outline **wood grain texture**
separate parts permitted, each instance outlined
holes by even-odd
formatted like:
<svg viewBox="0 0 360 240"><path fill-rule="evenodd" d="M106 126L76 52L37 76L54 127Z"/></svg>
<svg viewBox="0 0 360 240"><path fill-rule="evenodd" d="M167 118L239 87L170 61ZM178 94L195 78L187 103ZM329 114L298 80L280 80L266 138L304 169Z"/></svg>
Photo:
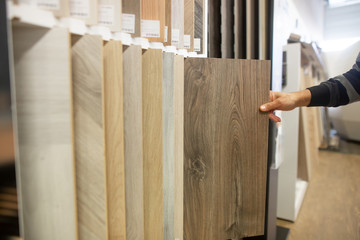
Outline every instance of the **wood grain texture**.
<svg viewBox="0 0 360 240"><path fill-rule="evenodd" d="M234 45L234 57L238 59L246 59L246 1L244 0L236 0L238 1L234 1L234 19L235 17L234 24Z"/></svg>
<svg viewBox="0 0 360 240"><path fill-rule="evenodd" d="M98 23L107 27L112 31L122 31L121 25L122 15L122 6L121 1L117 0L98 0ZM105 8L107 10L105 11L101 10L101 8ZM110 16L112 15L113 17Z"/></svg>
<svg viewBox="0 0 360 240"><path fill-rule="evenodd" d="M72 67L74 123L74 136L75 148L76 170L77 192L78 221L79 229L79 239L107 239L106 188L106 179L104 149L103 105L103 46L101 36L86 35L82 36L72 35Z"/></svg>
<svg viewBox="0 0 360 240"><path fill-rule="evenodd" d="M123 68L122 45L120 41L110 41L104 43L104 92L103 96L104 106L104 123L105 145L106 173L107 210L108 224L108 239L121 239L126 240L126 230L125 191L125 177L124 154L124 132L123 109Z"/></svg>
<svg viewBox="0 0 360 240"><path fill-rule="evenodd" d="M142 121L143 117L142 110L142 59L141 57L142 51L140 46L133 45L128 47L124 46L123 49L123 70L124 92L124 124L125 150L126 204L126 230L128 239L139 240L144 240L144 216L143 193L143 136Z"/></svg>
<svg viewBox="0 0 360 240"><path fill-rule="evenodd" d="M163 53L163 75L162 90L163 122L163 187L164 221L164 239L174 239L174 182L175 178L174 159L174 149L175 145L174 130L175 125L174 118L175 120L174 111L174 53Z"/></svg>
<svg viewBox="0 0 360 240"><path fill-rule="evenodd" d="M269 98L268 94L270 83L270 63L265 61L228 60L222 59L201 59L189 58L185 60L184 125L184 215L184 239L221 239L240 238L248 236L262 235L264 230L267 168L267 160L268 120L266 114L259 113L258 106Z"/></svg>
<svg viewBox="0 0 360 240"><path fill-rule="evenodd" d="M269 41L267 31L268 33L268 27L269 27L267 18L268 16L268 0L258 0L259 2L259 10L258 8L259 14L259 47L258 45L259 51L259 60L263 60L267 59L267 42Z"/></svg>
<svg viewBox="0 0 360 240"><path fill-rule="evenodd" d="M83 20L87 25L93 25L97 24L98 14L98 0L69 0L69 6L70 16L76 18Z"/></svg>
<svg viewBox="0 0 360 240"><path fill-rule="evenodd" d="M221 28L221 57L224 58L234 58L234 43L234 0L222 0L221 3L221 23L222 21Z"/></svg>
<svg viewBox="0 0 360 240"><path fill-rule="evenodd" d="M122 0L122 12L126 14L133 14L135 18L135 32L130 35L133 37L140 37L141 35L140 27L141 11L141 0Z"/></svg>
<svg viewBox="0 0 360 240"><path fill-rule="evenodd" d="M257 1L251 0L246 0L246 58L249 59L255 59L255 50L256 46L255 37L255 17L256 19L255 12L255 2Z"/></svg>
<svg viewBox="0 0 360 240"><path fill-rule="evenodd" d="M156 49L149 49L142 54L142 80L143 114L143 153L144 207L144 240L163 240L163 155L162 114L162 75L163 67L162 50Z"/></svg>
<svg viewBox="0 0 360 240"><path fill-rule="evenodd" d="M171 45L172 40L171 42L172 23L172 0L165 0L165 25L167 28L167 36L164 36L164 45ZM166 38L166 42L165 40ZM165 32L164 33L165 35Z"/></svg>
<svg viewBox="0 0 360 240"><path fill-rule="evenodd" d="M196 38L200 39L200 51L196 51L202 54L204 43L203 44L204 39L204 16L205 12L204 7L204 0L194 0L194 38Z"/></svg>
<svg viewBox="0 0 360 240"><path fill-rule="evenodd" d="M184 0L172 0L171 7L171 17L172 33L174 33L174 30L179 32L179 39L171 38L171 45L175 46L178 48L183 48L184 22Z"/></svg>
<svg viewBox="0 0 360 240"><path fill-rule="evenodd" d="M209 1L209 51L209 57L216 58L220 58L221 56L221 0L213 0Z"/></svg>
<svg viewBox="0 0 360 240"><path fill-rule="evenodd" d="M184 0L184 35L190 35L190 49L189 47L188 51L192 52L194 48L194 14L195 10L194 6L195 4L194 0Z"/></svg>
<svg viewBox="0 0 360 240"><path fill-rule="evenodd" d="M68 30L61 28L54 28L50 30L42 28L13 26L12 33L14 56L14 68L15 80L12 84L15 88L14 104L17 123L15 128L17 152L16 161L17 182L20 202L20 217L22 238L31 239L69 239L75 240L77 231L76 216L76 199L73 148L72 143L72 128L70 54L69 50L70 44Z"/></svg>
<svg viewBox="0 0 360 240"><path fill-rule="evenodd" d="M164 40L164 36L165 16L165 0L142 0L141 3L141 20L155 20L160 21L160 37L148 37L147 39L152 42L163 42Z"/></svg>
<svg viewBox="0 0 360 240"><path fill-rule="evenodd" d="M174 151L174 164L175 178L174 183L175 187L174 196L174 235L175 239L183 240L183 209L184 201L183 203L184 191L183 183L184 179L184 57L180 55L176 55L174 59L174 103L174 113L175 117L174 122L175 122L174 143L175 146Z"/></svg>

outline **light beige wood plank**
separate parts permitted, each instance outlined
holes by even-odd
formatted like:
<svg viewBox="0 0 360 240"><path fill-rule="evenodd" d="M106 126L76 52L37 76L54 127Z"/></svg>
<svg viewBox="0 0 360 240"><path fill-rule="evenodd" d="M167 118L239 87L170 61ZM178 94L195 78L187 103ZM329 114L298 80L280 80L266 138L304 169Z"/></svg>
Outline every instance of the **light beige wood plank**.
<svg viewBox="0 0 360 240"><path fill-rule="evenodd" d="M144 30L143 25L141 28L142 36L147 38L149 41L154 42L163 42L164 40L164 36L165 16L165 0L142 0L141 3L141 21L146 20L159 21L160 27L160 33L159 37L151 37L143 36L143 32Z"/></svg>
<svg viewBox="0 0 360 240"><path fill-rule="evenodd" d="M142 50L140 46L131 45L133 46L123 46L123 69L124 91L124 124L125 150L126 204L126 224L127 238L135 240L144 240L144 216L143 193L143 136L142 121L143 117L142 110L143 105L142 100Z"/></svg>
<svg viewBox="0 0 360 240"><path fill-rule="evenodd" d="M77 188L77 197L79 236L79 240L100 239L107 239L106 192L106 183L104 141L103 110L103 44L100 36L89 36L91 35L78 36L72 35L72 72L74 107L74 116L76 172Z"/></svg>
<svg viewBox="0 0 360 240"><path fill-rule="evenodd" d="M174 151L174 157L175 165L174 163L175 175L175 183L174 216L174 235L175 239L183 240L183 200L184 194L183 190L184 172L184 158L183 160L184 152L184 57L180 55L176 55L174 59L174 101L175 103L174 107L175 121L174 126L175 124L175 138L174 142L175 146Z"/></svg>
<svg viewBox="0 0 360 240"><path fill-rule="evenodd" d="M120 0L98 0L98 23L107 27L112 31L120 31L122 30L121 26L122 12L122 5Z"/></svg>
<svg viewBox="0 0 360 240"><path fill-rule="evenodd" d="M149 49L142 54L142 73L143 119L143 152L144 156L143 160L144 182L144 229L145 233L144 240L163 240L163 164L162 149L163 145L162 126L162 71L163 69L162 50L156 49Z"/></svg>
<svg viewBox="0 0 360 240"><path fill-rule="evenodd" d="M183 48L183 44L184 26L184 0L172 0L171 5L171 19L172 31L172 35L176 35L171 37L171 45L175 46L178 48ZM178 34L178 40L177 38L177 32Z"/></svg>
<svg viewBox="0 0 360 240"><path fill-rule="evenodd" d="M45 28L13 26L12 30L13 36L14 64L15 82L13 82L15 96L14 109L17 120L16 129L17 163L16 167L19 193L21 232L23 238L40 240L52 239L59 240L64 239L75 240L77 227L76 220L76 203L74 165L72 138L71 83L70 47L69 34L67 30L62 28L44 29Z"/></svg>
<svg viewBox="0 0 360 240"><path fill-rule="evenodd" d="M83 20L87 25L93 25L97 24L98 20L98 0L69 0L69 6L70 16L76 18Z"/></svg>
<svg viewBox="0 0 360 240"><path fill-rule="evenodd" d="M110 41L104 43L104 92L103 96L104 104L104 123L105 147L107 190L107 204L108 226L108 233L109 239L126 239L125 186L124 146L124 132L123 109L123 66L122 45L120 41Z"/></svg>
<svg viewBox="0 0 360 240"><path fill-rule="evenodd" d="M193 51L194 47L194 23L194 0L184 0L184 35L189 35L190 37L190 48L188 48L188 51ZM185 45L184 43L184 47L186 47Z"/></svg>

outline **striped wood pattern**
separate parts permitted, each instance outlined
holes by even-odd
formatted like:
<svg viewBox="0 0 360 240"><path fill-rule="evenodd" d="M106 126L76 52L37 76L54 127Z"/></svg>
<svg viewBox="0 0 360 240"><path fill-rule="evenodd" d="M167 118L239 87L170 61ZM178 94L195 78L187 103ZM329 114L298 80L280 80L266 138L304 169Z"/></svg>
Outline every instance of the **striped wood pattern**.
<svg viewBox="0 0 360 240"><path fill-rule="evenodd" d="M200 51L198 51L196 52L202 53L204 44L203 42L204 38L204 9L204 0L194 0L194 38L199 38L200 40Z"/></svg>
<svg viewBox="0 0 360 240"><path fill-rule="evenodd" d="M163 240L163 155L162 114L162 75L163 67L162 50L158 49L149 49L142 54L142 79L143 113L143 156L144 204L144 229L145 233L144 240Z"/></svg>
<svg viewBox="0 0 360 240"><path fill-rule="evenodd" d="M76 168L77 196L79 234L79 240L100 239L107 239L106 192L106 179L104 149L103 105L103 44L100 36L86 35L82 36L72 35L72 74L74 106L74 133Z"/></svg>
<svg viewBox="0 0 360 240"><path fill-rule="evenodd" d="M123 109L123 66L122 45L120 41L109 41L104 43L104 93L103 95L104 107L103 113L104 117L105 150L106 168L107 214L108 220L108 233L109 239L113 239L126 240L125 199L125 177L124 154L124 132Z"/></svg>
<svg viewBox="0 0 360 240"><path fill-rule="evenodd" d="M156 38L152 37L147 38L149 41L154 42L163 42L164 40L164 36L165 16L165 0L142 0L141 3L141 20L155 20L160 21L160 37Z"/></svg>
<svg viewBox="0 0 360 240"><path fill-rule="evenodd" d="M128 239L139 240L144 240L144 216L143 193L143 152L142 105L142 62L141 58L142 50L140 46L132 45L128 47L123 45L123 70L124 92L124 125L125 147L125 157L126 211L126 231Z"/></svg>
<svg viewBox="0 0 360 240"><path fill-rule="evenodd" d="M266 190L267 166L268 116L259 112L258 106L269 99L270 73L270 62L260 61L188 58L185 62L184 133L184 171L184 239L210 240L242 238L246 236L264 235Z"/></svg>
<svg viewBox="0 0 360 240"><path fill-rule="evenodd" d="M133 14L135 18L135 32L130 35L133 37L140 37L141 35L140 27L141 11L141 0L122 0L122 12L126 14Z"/></svg>
<svg viewBox="0 0 360 240"><path fill-rule="evenodd" d="M75 240L77 231L76 216L76 200L73 147L72 142L71 77L70 47L69 34L65 28L56 28L50 29L31 27L13 26L12 33L14 56L14 68L15 80L12 84L14 91L16 121L15 130L17 152L16 169L20 208L20 231L23 238L40 240L51 239L59 240L64 239Z"/></svg>
<svg viewBox="0 0 360 240"><path fill-rule="evenodd" d="M183 48L183 44L184 26L184 0L172 0L171 7L171 17L172 33L174 29L179 31L179 38L177 42L176 39L171 38L171 45L175 46L178 48Z"/></svg>

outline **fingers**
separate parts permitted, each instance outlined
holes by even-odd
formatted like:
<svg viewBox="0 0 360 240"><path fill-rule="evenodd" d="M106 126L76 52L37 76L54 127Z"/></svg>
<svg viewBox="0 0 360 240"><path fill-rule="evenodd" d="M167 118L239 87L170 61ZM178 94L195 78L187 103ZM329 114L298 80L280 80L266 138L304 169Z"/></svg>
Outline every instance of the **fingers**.
<svg viewBox="0 0 360 240"><path fill-rule="evenodd" d="M269 119L270 119L276 123L281 122L281 118L280 118L273 113L272 111L270 114L269 112Z"/></svg>

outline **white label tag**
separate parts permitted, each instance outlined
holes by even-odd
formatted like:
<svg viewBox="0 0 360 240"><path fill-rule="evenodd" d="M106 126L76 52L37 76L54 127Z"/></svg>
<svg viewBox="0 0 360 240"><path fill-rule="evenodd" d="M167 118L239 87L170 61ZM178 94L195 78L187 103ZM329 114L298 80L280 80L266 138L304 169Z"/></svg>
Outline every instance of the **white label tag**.
<svg viewBox="0 0 360 240"><path fill-rule="evenodd" d="M172 34L171 39L171 43L172 45L176 45L179 44L180 38L180 33L179 29L172 29L171 36Z"/></svg>
<svg viewBox="0 0 360 240"><path fill-rule="evenodd" d="M167 42L168 38L167 40L168 36L168 26L165 26L164 35L165 33L164 38L164 42Z"/></svg>
<svg viewBox="0 0 360 240"><path fill-rule="evenodd" d="M59 0L37 0L37 7L51 10L58 10L60 8L59 4Z"/></svg>
<svg viewBox="0 0 360 240"><path fill-rule="evenodd" d="M122 31L126 33L135 33L135 15L133 14L122 14L122 21L121 23L122 27Z"/></svg>
<svg viewBox="0 0 360 240"><path fill-rule="evenodd" d="M160 21L158 20L141 20L141 36L144 37L152 37L156 38L160 37Z"/></svg>
<svg viewBox="0 0 360 240"><path fill-rule="evenodd" d="M184 35L184 47L185 49L189 49L190 47L190 35Z"/></svg>
<svg viewBox="0 0 360 240"><path fill-rule="evenodd" d="M70 0L70 15L76 17L85 18L89 17L90 13L90 9L89 2L91 0Z"/></svg>
<svg viewBox="0 0 360 240"><path fill-rule="evenodd" d="M194 38L194 51L199 52L201 51L201 45L200 42L201 44L201 39L199 38Z"/></svg>
<svg viewBox="0 0 360 240"><path fill-rule="evenodd" d="M98 23L103 25L110 26L114 25L114 7L113 5L105 4L99 4L98 7Z"/></svg>

